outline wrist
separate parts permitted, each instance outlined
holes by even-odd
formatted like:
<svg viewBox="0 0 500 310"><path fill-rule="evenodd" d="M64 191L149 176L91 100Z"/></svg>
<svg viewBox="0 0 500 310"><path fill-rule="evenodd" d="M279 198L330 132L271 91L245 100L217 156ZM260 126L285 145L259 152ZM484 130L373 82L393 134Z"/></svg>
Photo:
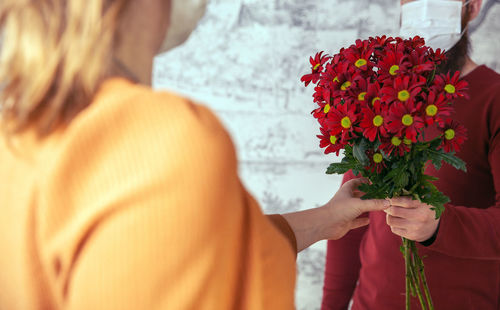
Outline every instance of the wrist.
<svg viewBox="0 0 500 310"><path fill-rule="evenodd" d="M433 244L437 237L438 232L440 227L440 222L439 220L436 228L434 232L430 237L423 241L419 242L422 245L427 247Z"/></svg>
<svg viewBox="0 0 500 310"><path fill-rule="evenodd" d="M328 222L330 217L330 213L326 207L318 207L317 208L300 211L291 213L283 214L282 215L287 221L294 233L296 238L298 252L321 240L327 239L328 233L327 235Z"/></svg>
<svg viewBox="0 0 500 310"><path fill-rule="evenodd" d="M319 209L318 214L318 236L318 241L331 239L332 235L336 235L335 231L340 227L340 223L338 220L338 214L335 209L331 202L330 203L318 208Z"/></svg>

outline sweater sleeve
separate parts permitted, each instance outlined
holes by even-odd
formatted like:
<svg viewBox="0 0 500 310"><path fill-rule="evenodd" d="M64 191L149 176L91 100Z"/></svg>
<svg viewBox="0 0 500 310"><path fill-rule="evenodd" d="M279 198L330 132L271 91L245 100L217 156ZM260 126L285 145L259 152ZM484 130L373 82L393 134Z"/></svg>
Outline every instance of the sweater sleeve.
<svg viewBox="0 0 500 310"><path fill-rule="evenodd" d="M323 310L347 310L357 282L361 265L359 254L359 249L361 241L366 231L367 227L362 227L350 231L342 238L338 240L329 240L327 244L327 251L323 292L322 307ZM344 175L342 184L356 177L350 171Z"/></svg>
<svg viewBox="0 0 500 310"><path fill-rule="evenodd" d="M489 131L492 133L489 145L488 159L493 179L495 191L495 204L486 209L480 209L469 206L458 206L450 204L445 206L445 211L442 216L438 233L435 242L427 248L439 252L456 257L470 259L500 260L500 151L500 100L490 118L492 120Z"/></svg>
<svg viewBox="0 0 500 310"><path fill-rule="evenodd" d="M297 253L297 242L295 234L293 230L290 226L286 219L281 215L279 214L273 214L271 215L267 215L267 217L273 224L282 234L283 236L287 238L294 251L294 253Z"/></svg>

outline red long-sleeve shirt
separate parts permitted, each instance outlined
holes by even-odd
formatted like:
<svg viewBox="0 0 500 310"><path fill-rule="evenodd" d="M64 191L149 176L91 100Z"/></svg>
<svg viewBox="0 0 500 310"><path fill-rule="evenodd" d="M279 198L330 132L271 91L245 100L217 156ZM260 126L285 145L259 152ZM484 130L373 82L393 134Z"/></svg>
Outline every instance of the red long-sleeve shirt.
<svg viewBox="0 0 500 310"><path fill-rule="evenodd" d="M468 129L468 139L457 156L467 163L467 174L445 164L438 172L430 165L426 172L439 178L435 183L442 192L450 197L451 203L446 206L435 241L428 247L418 245L420 255L424 261L428 283L436 310L454 309L477 310L500 309L500 75L485 66L480 66L463 78L469 83L470 100L461 99L455 102L456 115L452 116ZM367 309L372 310L404 310L405 292L404 260L399 249L401 238L391 232L383 212L370 213L370 225L353 231L340 240L328 242L327 258L322 309L346 309L351 298L353 299L353 310ZM419 309L418 300L413 299L412 308ZM344 182L354 177L351 172L344 176Z"/></svg>

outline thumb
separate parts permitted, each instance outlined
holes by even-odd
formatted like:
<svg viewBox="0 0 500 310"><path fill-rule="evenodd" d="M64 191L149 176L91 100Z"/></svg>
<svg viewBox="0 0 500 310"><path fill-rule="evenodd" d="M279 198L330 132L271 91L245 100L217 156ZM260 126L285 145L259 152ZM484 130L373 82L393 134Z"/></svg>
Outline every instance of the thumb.
<svg viewBox="0 0 500 310"><path fill-rule="evenodd" d="M412 198L405 196L401 196L399 197L395 197L390 199L390 201L391 205L406 208L415 208L415 202Z"/></svg>
<svg viewBox="0 0 500 310"><path fill-rule="evenodd" d="M365 178L355 178L357 179L353 179L346 182L342 187L350 191L355 191L361 184L370 182L369 181L369 180Z"/></svg>
<svg viewBox="0 0 500 310"><path fill-rule="evenodd" d="M381 199L371 199L367 200L361 200L361 212L379 211L387 209L391 204L389 200Z"/></svg>
<svg viewBox="0 0 500 310"><path fill-rule="evenodd" d="M365 226L369 224L369 218L367 217L359 217L361 218L357 218L351 222L351 226L350 229L354 229L359 228Z"/></svg>

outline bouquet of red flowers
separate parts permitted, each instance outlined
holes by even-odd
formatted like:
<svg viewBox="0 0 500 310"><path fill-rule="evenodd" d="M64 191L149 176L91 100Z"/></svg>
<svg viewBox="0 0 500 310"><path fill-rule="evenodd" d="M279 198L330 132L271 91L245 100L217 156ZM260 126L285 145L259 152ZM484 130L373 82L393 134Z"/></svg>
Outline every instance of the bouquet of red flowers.
<svg viewBox="0 0 500 310"><path fill-rule="evenodd" d="M437 179L424 173L427 162L431 162L439 170L443 161L458 169L465 170L465 163L454 155L466 138L466 129L451 118L453 110L451 103L455 98L466 96L467 82L459 80L460 72L441 74L437 73L438 66L447 59L443 51L425 46L425 41L419 37L405 39L382 36L365 40L358 40L348 48L343 48L334 56L324 55L322 51L309 59L313 70L301 78L307 87L311 82L316 85L313 96L317 108L312 111L320 126L320 147L325 149L325 153L337 153L344 149L344 157L340 163L332 163L327 170L328 174L343 174L350 170L370 180L370 184L362 184L360 190L365 193L364 199L376 198L381 199L406 195L433 206L437 219L441 216L448 198L438 190L432 182ZM414 241L403 238L402 252L405 260L406 270L406 308L410 306L410 294L418 297L423 309L434 309L424 273L424 267ZM429 133L436 129L440 133L432 139Z"/></svg>

